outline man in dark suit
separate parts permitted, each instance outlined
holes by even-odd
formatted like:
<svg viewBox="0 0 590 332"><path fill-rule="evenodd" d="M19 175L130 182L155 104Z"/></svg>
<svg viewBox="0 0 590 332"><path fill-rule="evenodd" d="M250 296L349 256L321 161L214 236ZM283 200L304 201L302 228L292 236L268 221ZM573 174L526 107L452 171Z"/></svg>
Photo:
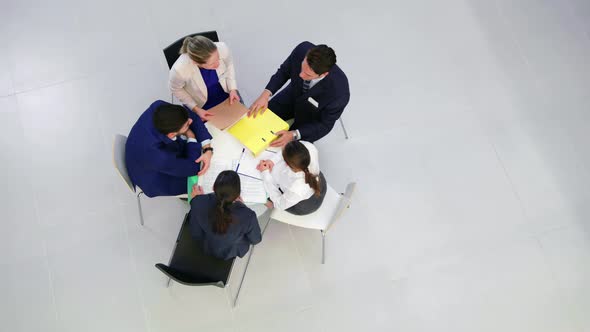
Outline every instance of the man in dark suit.
<svg viewBox="0 0 590 332"><path fill-rule="evenodd" d="M158 100L151 105L140 117L132 128L126 143L126 163L128 173L134 185L139 186L148 197L163 196L174 196L187 193L187 177L204 174L208 169L213 151L210 144L212 138L200 118L193 112L189 111L183 107ZM199 166L202 161L203 167Z"/></svg>
<svg viewBox="0 0 590 332"><path fill-rule="evenodd" d="M255 117L258 112L264 112L267 107L284 120L295 119L290 131L281 131L276 134L281 136L273 142L271 146L283 146L293 139L299 139L311 142L318 140L329 133L341 115L349 100L350 95L347 77L336 64L336 56L332 48L325 45L315 45L306 41L298 45L271 78L265 89L260 96L250 107L249 116ZM269 102L269 98L275 94L289 79L289 85L275 96Z"/></svg>

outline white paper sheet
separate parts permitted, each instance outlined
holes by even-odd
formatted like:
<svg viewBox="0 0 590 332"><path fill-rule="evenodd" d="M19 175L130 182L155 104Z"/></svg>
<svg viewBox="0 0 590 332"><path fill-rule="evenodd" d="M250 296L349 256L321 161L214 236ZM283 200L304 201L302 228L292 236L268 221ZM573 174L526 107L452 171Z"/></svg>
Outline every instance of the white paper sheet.
<svg viewBox="0 0 590 332"><path fill-rule="evenodd" d="M236 160L220 159L215 159L217 160L212 160L209 168L205 175L199 176L198 184L202 187L205 194L212 193L213 191L213 185L217 177L222 171L227 170L231 170L235 169L237 162Z"/></svg>
<svg viewBox="0 0 590 332"><path fill-rule="evenodd" d="M274 152L266 150L261 153L255 158L250 151L246 150L242 155L242 156L238 163L237 170L238 174L243 175L257 179L262 180L261 174L256 168L261 160L270 159L276 155L276 153L282 153L280 152Z"/></svg>
<svg viewBox="0 0 590 332"><path fill-rule="evenodd" d="M241 197L245 203L265 203L267 200L267 196L262 180L255 179L244 175L240 175L241 189Z"/></svg>

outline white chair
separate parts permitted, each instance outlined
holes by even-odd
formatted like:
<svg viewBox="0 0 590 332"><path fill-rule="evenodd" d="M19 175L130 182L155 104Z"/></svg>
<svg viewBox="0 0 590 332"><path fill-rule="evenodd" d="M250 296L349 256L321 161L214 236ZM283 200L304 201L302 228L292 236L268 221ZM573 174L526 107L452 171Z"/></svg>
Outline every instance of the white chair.
<svg viewBox="0 0 590 332"><path fill-rule="evenodd" d="M125 148L127 137L123 135L118 134L114 136L113 147L113 159L114 165L119 174L133 194L136 194L139 213L140 219L140 223L143 227L144 221L140 196L144 193L138 186L134 187L132 182L128 174L125 159ZM183 194L175 197L182 198L188 198L187 194Z"/></svg>
<svg viewBox="0 0 590 332"><path fill-rule="evenodd" d="M306 215L300 216L292 214L283 210L274 209L271 214L271 219L287 224L310 229L320 230L322 237L322 254L321 263L324 264L325 260L325 237L327 232L331 227L342 215L345 210L350 207L351 200L356 184L355 182L347 184L345 194L338 194L328 183L326 195L323 202L319 209L313 213Z"/></svg>

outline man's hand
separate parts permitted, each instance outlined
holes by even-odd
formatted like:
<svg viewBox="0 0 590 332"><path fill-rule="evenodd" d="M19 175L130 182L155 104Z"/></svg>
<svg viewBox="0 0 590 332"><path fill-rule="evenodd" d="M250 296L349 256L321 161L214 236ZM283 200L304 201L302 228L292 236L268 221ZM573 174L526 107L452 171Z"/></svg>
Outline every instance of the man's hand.
<svg viewBox="0 0 590 332"><path fill-rule="evenodd" d="M234 102L239 102L240 100L240 98L237 92L237 90L231 90L229 94L229 102L231 106Z"/></svg>
<svg viewBox="0 0 590 332"><path fill-rule="evenodd" d="M288 143L294 139L294 135L295 131L287 131L283 130L276 133L279 137L270 144L271 147L280 147L284 146Z"/></svg>
<svg viewBox="0 0 590 332"><path fill-rule="evenodd" d="M210 163L212 155L212 151L209 150L200 156L195 162L198 163L202 162L201 170L198 173L199 176L204 175L207 171L210 165Z"/></svg>
<svg viewBox="0 0 590 332"><path fill-rule="evenodd" d="M270 160L261 160L257 166L256 169L260 171L261 172L268 169L271 172L274 165L274 163Z"/></svg>
<svg viewBox="0 0 590 332"><path fill-rule="evenodd" d="M192 110L200 117L202 121L208 121L212 116L213 118L214 114L208 111L202 109L197 106L195 106Z"/></svg>
<svg viewBox="0 0 590 332"><path fill-rule="evenodd" d="M267 203L266 201L265 206L269 209L273 209L274 205L272 201L271 200L267 200Z"/></svg>
<svg viewBox="0 0 590 332"><path fill-rule="evenodd" d="M188 129L185 134L188 138L191 138L196 139L196 137L194 133L191 129Z"/></svg>
<svg viewBox="0 0 590 332"><path fill-rule="evenodd" d="M263 114L266 110L268 107L268 103L270 96L270 91L266 90L263 91L263 92L254 103L250 106L250 110L248 113L248 117L252 116L255 118L258 113Z"/></svg>
<svg viewBox="0 0 590 332"><path fill-rule="evenodd" d="M197 184L194 184L192 188L191 197L192 198L193 198L198 195L203 195L204 193L203 188Z"/></svg>

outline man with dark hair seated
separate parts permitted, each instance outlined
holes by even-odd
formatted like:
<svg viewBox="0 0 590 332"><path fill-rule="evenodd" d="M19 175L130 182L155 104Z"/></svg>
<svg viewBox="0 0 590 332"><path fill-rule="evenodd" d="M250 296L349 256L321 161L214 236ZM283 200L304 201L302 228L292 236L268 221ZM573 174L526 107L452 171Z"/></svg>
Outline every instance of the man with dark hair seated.
<svg viewBox="0 0 590 332"><path fill-rule="evenodd" d="M271 78L262 94L250 107L249 116L255 116L259 112L264 112L267 107L284 120L295 119L290 131L281 131L277 133L280 137L273 142L270 146L283 146L294 139L312 142L316 141L328 134L332 129L335 123L340 117L350 98L350 92L347 78L343 71L336 65L336 55L333 49L325 45L315 45L307 41L299 44L291 53ZM291 80L287 87L274 96L288 80Z"/></svg>
<svg viewBox="0 0 590 332"><path fill-rule="evenodd" d="M174 196L187 193L187 177L204 174L209 166L213 151L210 145L212 137L199 117L182 106L170 104L159 99L151 105L140 117L131 130L126 143L126 162L128 173L133 183L140 188L148 197L163 196Z"/></svg>

